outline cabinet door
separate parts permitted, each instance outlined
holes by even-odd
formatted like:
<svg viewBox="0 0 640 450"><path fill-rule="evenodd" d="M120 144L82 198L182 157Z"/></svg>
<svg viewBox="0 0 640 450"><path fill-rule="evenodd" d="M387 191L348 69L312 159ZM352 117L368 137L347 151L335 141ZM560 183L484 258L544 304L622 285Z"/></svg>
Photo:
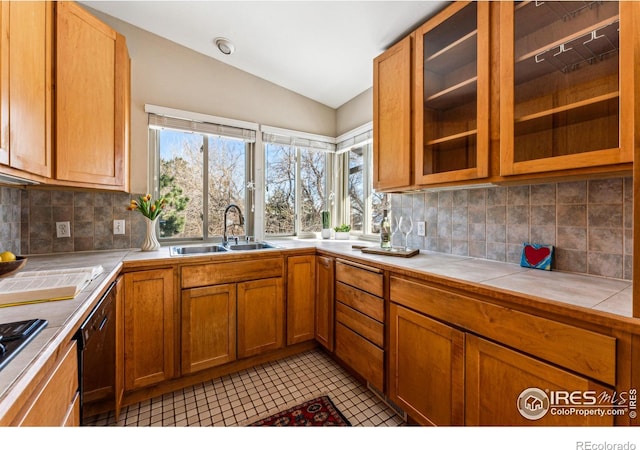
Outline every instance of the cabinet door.
<svg viewBox="0 0 640 450"><path fill-rule="evenodd" d="M281 348L284 343L284 304L282 282L282 278L272 278L246 282L237 284L237 315L238 319L237 330L237 346L238 358L242 358Z"/></svg>
<svg viewBox="0 0 640 450"><path fill-rule="evenodd" d="M637 44L632 15L633 2L600 2L585 4L568 1L500 3L500 55L504 63L500 66L500 152L501 175L509 175L593 167L631 162L633 147L633 71L638 69L626 62L633 60L634 48Z"/></svg>
<svg viewBox="0 0 640 450"><path fill-rule="evenodd" d="M182 365L182 373L187 374L236 360L236 284L231 284L182 290Z"/></svg>
<svg viewBox="0 0 640 450"><path fill-rule="evenodd" d="M426 23L415 32L415 90L414 94L415 134L415 184L428 184L475 179L488 176L489 158L489 68L489 14L490 2L457 2Z"/></svg>
<svg viewBox="0 0 640 450"><path fill-rule="evenodd" d="M410 416L423 425L464 425L464 333L421 314L391 303L390 308L390 329L389 362L390 398L403 408Z"/></svg>
<svg viewBox="0 0 640 450"><path fill-rule="evenodd" d="M2 127L0 142L0 163L22 171L50 178L52 171L52 143L51 139L52 115L52 76L53 2L2 2L2 28L0 96L2 100L2 108L0 112Z"/></svg>
<svg viewBox="0 0 640 450"><path fill-rule="evenodd" d="M56 179L107 188L113 187L124 189L128 154L128 105L129 61L124 38L109 27L72 2L57 2L57 8L56 125Z"/></svg>
<svg viewBox="0 0 640 450"><path fill-rule="evenodd" d="M287 344L290 345L297 343L314 339L315 311L314 305L315 287L315 255L304 255L302 256L295 256L287 258Z"/></svg>
<svg viewBox="0 0 640 450"><path fill-rule="evenodd" d="M9 54L9 11L11 3L6 1L0 3L0 164L9 165Z"/></svg>
<svg viewBox="0 0 640 450"><path fill-rule="evenodd" d="M518 410L519 404L524 409L527 398L521 398L524 391L536 387L540 392L563 391L574 392L595 391L598 395L604 391L613 396L613 392L604 386L551 365L472 335L466 335L466 398L465 421L467 425L512 426L548 426L613 425L613 416L581 415L576 414L566 415L553 414L551 410L536 420L525 418ZM531 397L533 401L543 404L540 398Z"/></svg>
<svg viewBox="0 0 640 450"><path fill-rule="evenodd" d="M77 345L73 340L66 349L62 348L62 356L49 376L33 397L24 416L12 425L29 426L56 426L80 424L79 412L79 405L77 401L78 385L78 368Z"/></svg>
<svg viewBox="0 0 640 450"><path fill-rule="evenodd" d="M175 314L173 269L159 269L125 274L124 342L125 360L125 390L131 390L155 384L174 377Z"/></svg>
<svg viewBox="0 0 640 450"><path fill-rule="evenodd" d="M374 59L373 78L373 173L373 186L377 191L410 186L412 182L411 97L411 61L412 37L408 36L404 39Z"/></svg>
<svg viewBox="0 0 640 450"><path fill-rule="evenodd" d="M322 256L316 256L316 263L315 324L315 339L329 351L333 351L334 347L334 258Z"/></svg>

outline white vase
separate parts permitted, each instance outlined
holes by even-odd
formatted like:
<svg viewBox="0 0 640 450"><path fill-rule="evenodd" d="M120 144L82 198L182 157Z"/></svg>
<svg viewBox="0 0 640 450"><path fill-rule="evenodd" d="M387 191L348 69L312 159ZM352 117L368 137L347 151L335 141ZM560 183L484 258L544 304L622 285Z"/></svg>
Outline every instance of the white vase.
<svg viewBox="0 0 640 450"><path fill-rule="evenodd" d="M329 239L331 236L331 230L330 228L326 228L321 230L321 237L324 239Z"/></svg>
<svg viewBox="0 0 640 450"><path fill-rule="evenodd" d="M350 239L350 232L335 232L335 239L340 240L346 240Z"/></svg>
<svg viewBox="0 0 640 450"><path fill-rule="evenodd" d="M143 251L155 251L160 249L160 244L157 239L156 232L156 224L159 216L152 220L146 217L144 217L146 225L146 233L144 241L142 242L141 249Z"/></svg>

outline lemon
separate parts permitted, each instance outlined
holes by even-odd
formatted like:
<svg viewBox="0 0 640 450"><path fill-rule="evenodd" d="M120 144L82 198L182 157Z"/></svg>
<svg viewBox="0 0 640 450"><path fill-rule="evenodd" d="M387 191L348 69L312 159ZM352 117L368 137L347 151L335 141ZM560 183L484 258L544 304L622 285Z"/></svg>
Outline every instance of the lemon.
<svg viewBox="0 0 640 450"><path fill-rule="evenodd" d="M0 253L0 261L6 262L11 261L15 261L16 259L16 255L9 251L5 251L5 252Z"/></svg>

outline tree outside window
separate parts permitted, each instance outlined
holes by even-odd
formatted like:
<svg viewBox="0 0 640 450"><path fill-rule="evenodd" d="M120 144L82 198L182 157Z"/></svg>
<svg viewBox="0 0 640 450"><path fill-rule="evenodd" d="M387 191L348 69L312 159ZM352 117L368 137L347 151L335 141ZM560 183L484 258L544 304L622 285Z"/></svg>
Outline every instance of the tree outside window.
<svg viewBox="0 0 640 450"><path fill-rule="evenodd" d="M159 193L167 198L167 206L161 217L159 225L161 238L204 239L215 236L221 236L223 232L223 215L225 207L233 202L246 212L246 161L252 145L237 139L170 129L155 130L159 157ZM241 228L232 230L229 234L242 234L246 232ZM239 223L239 218L236 218L235 223Z"/></svg>
<svg viewBox="0 0 640 450"><path fill-rule="evenodd" d="M320 212L326 207L327 152L319 151L287 145L266 143L265 148L265 234L270 235L294 235L304 232L319 232L322 227Z"/></svg>

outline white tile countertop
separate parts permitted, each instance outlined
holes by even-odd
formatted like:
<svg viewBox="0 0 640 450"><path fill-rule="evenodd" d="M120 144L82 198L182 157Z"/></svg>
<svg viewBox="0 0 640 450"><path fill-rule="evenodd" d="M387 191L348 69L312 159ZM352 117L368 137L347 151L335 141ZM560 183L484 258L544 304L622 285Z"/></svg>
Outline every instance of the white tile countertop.
<svg viewBox="0 0 640 450"><path fill-rule="evenodd" d="M442 276L457 280L476 283L483 286L500 288L515 292L543 298L567 304L610 313L628 318L632 318L632 283L628 281L580 274L524 268L518 265L469 257L432 252L421 250L419 255L407 258L363 253L360 249L353 249L353 244L376 246L375 242L322 240L301 240L292 240L272 241L278 245L288 248L298 248L310 246L351 257L383 264L391 269L395 268Z"/></svg>
<svg viewBox="0 0 640 450"><path fill-rule="evenodd" d="M344 241L313 239L268 240L281 248L260 250L262 252L279 252L290 249L319 249L340 256L383 265L387 268L445 278L487 288L494 288L552 301L561 306L565 304L589 309L595 314L608 313L609 318L618 316L623 320L637 320L640 330L640 319L632 319L632 290L630 281L611 279L586 275L523 268L518 265L453 255L423 251L414 257L406 258L364 253L353 245L377 246L375 242L350 240ZM169 246L153 252L142 252L136 249L129 250L30 256L25 271L93 266L101 264L105 271L95 279L75 299L0 308L0 323L37 318L46 319L50 323L23 350L0 371L0 418L9 406L6 401L8 391L25 387L41 367L39 361L45 361L55 349L77 330L82 319L87 316L100 295L115 278L123 266L152 265L155 263L181 263L192 256L170 257ZM234 251L219 254L227 256L248 252ZM215 259L218 254L209 254L205 257Z"/></svg>

